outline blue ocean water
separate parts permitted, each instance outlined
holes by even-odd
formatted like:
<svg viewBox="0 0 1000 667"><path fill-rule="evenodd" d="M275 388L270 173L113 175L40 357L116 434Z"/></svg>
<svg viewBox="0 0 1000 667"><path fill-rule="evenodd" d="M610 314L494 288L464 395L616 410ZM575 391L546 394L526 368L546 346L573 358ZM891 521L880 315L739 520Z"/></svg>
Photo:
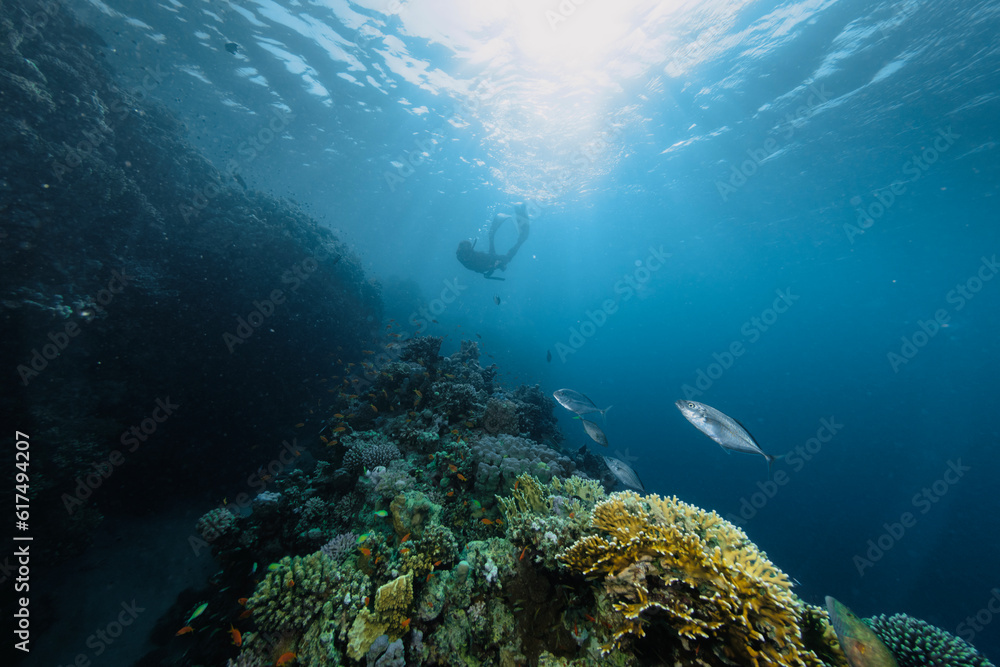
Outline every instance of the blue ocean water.
<svg viewBox="0 0 1000 667"><path fill-rule="evenodd" d="M382 288L385 313L411 332L446 336L445 354L476 334L510 387L522 383L580 390L605 407L608 452L631 462L648 490L715 510L740 525L779 567L801 582L796 593L813 604L832 594L862 615L904 612L972 640L987 656L1000 656L1000 624L972 622L1000 584L997 502L1000 432L996 422L1000 311L997 138L1000 17L997 2L846 1L756 2L520 2L239 0L148 3L90 0L73 7L108 43L108 63L125 83L167 106L185 125L190 139L220 169L240 176L250 187L294 199L349 243ZM490 219L528 201L531 235L497 282L466 271L454 256L459 240L478 237L482 249ZM777 461L770 476L762 457L726 453L686 422L673 404L682 397L707 403L740 420ZM559 414L567 448L596 447L567 412ZM516 241L512 224L496 237L501 252Z"/></svg>

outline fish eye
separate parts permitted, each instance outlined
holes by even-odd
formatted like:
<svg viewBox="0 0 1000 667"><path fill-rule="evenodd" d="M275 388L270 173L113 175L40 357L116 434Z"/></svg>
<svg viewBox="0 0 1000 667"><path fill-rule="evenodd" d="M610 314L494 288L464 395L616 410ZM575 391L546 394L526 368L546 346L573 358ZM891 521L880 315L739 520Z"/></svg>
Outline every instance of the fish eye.
<svg viewBox="0 0 1000 667"><path fill-rule="evenodd" d="M689 402L688 405L691 408L695 408L695 404L693 402Z"/></svg>

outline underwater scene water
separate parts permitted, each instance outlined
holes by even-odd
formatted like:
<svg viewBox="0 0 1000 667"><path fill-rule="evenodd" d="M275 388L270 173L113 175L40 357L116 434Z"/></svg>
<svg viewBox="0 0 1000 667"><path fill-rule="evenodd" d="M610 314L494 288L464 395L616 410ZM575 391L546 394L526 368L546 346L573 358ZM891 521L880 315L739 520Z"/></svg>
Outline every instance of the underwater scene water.
<svg viewBox="0 0 1000 667"><path fill-rule="evenodd" d="M587 0L9 0L0 4L0 233L6 480L11 518L0 578L13 665L828 665L989 665L1000 657L1000 428L997 424L1000 310L999 3L829 0L664 2Z"/></svg>

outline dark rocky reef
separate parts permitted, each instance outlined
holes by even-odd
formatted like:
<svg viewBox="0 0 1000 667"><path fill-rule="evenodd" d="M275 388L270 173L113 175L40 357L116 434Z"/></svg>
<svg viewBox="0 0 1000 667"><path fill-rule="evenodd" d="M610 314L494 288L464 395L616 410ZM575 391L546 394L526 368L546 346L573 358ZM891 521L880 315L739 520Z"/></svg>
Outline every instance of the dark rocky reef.
<svg viewBox="0 0 1000 667"><path fill-rule="evenodd" d="M109 507L153 508L188 488L240 478L277 453L282 439L294 433L287 420L312 398L305 383L330 356L360 357L360 341L371 339L381 317L380 292L342 242L290 203L241 188L230 174L221 173L187 143L179 122L149 99L158 73L150 72L149 90L128 91L118 87L102 63L102 38L78 24L58 3L15 0L0 5L0 126L4 158L0 163L0 328L6 377L0 402L16 428L32 437L33 526L52 533L35 542L50 547L49 557L68 555Z"/></svg>

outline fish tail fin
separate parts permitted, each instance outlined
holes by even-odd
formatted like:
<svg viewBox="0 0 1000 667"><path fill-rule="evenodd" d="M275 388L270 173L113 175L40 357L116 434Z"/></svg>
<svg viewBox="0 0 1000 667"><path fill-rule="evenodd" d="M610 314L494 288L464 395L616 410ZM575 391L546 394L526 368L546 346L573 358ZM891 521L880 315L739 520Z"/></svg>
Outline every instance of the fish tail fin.
<svg viewBox="0 0 1000 667"><path fill-rule="evenodd" d="M780 460L785 458L785 454L775 456L769 455L765 453L764 456L767 462L768 466L768 475L769 481L772 477L773 464L776 460Z"/></svg>
<svg viewBox="0 0 1000 667"><path fill-rule="evenodd" d="M599 411L603 418L606 420L606 414L613 406L614 405L610 405L604 409Z"/></svg>

